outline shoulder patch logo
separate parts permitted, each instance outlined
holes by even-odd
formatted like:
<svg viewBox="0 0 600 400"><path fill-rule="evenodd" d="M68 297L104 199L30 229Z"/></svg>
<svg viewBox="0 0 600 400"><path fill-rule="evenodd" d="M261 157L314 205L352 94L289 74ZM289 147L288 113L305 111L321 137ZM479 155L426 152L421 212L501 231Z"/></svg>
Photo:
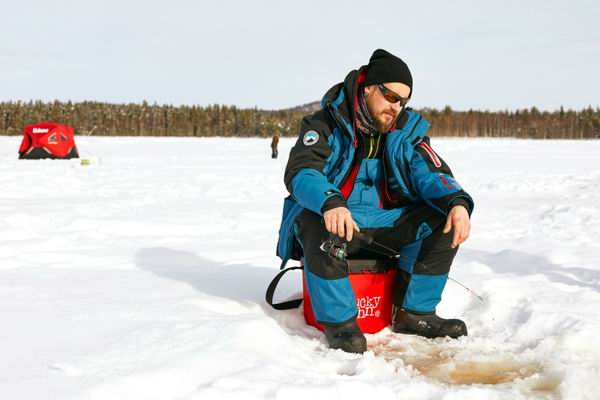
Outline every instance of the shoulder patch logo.
<svg viewBox="0 0 600 400"><path fill-rule="evenodd" d="M319 133L314 130L310 130L305 133L303 139L303 144L306 146L310 146L316 143L319 139Z"/></svg>

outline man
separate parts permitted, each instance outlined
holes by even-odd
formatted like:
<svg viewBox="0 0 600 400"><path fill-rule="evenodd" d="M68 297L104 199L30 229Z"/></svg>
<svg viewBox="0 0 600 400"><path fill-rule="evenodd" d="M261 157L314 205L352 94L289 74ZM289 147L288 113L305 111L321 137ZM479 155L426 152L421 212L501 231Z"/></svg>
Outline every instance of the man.
<svg viewBox="0 0 600 400"><path fill-rule="evenodd" d="M275 159L278 157L278 147L279 137L278 133L274 133L272 137L271 145L272 153L272 158Z"/></svg>
<svg viewBox="0 0 600 400"><path fill-rule="evenodd" d="M454 179L448 166L434 151L426 134L430 124L406 105L413 93L413 80L408 66L399 58L382 49L377 49L367 65L350 72L342 83L336 85L324 95L321 110L303 119L299 139L291 151L284 179L291 196L286 198L277 252L283 261L282 266L290 259L304 255L305 277L315 316L322 325L330 347L358 353L366 352L366 340L356 323L357 310L354 295L348 279L347 265L319 248L332 234L348 241L347 255L377 254L382 249L353 238L355 231L359 231L366 237L402 253L396 282L392 328L394 332L422 335L430 338L448 336L455 338L467 334L466 323L457 319L443 319L436 315L435 309L441 298L451 264L459 245L467 239L470 229L470 214L473 209L473 200Z"/></svg>

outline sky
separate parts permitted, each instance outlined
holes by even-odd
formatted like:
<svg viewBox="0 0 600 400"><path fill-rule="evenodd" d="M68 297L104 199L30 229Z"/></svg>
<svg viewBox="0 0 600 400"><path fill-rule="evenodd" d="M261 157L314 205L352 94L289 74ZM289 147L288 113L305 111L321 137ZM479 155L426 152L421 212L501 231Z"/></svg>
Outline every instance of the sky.
<svg viewBox="0 0 600 400"><path fill-rule="evenodd" d="M413 107L496 110L536 107L543 110L554 110L561 107L576 109L600 106L600 3L595 0L476 1L472 0L376 1L334 0L328 1L246 0L193 1L175 0L125 0L83 1L1 0L2 20L0 27L0 101L33 100L87 100L123 103L147 101L151 103L181 105L223 104L266 109L281 109L319 100L329 87L343 80L348 72L366 64L374 49L383 48L402 58L410 67L414 78Z"/></svg>

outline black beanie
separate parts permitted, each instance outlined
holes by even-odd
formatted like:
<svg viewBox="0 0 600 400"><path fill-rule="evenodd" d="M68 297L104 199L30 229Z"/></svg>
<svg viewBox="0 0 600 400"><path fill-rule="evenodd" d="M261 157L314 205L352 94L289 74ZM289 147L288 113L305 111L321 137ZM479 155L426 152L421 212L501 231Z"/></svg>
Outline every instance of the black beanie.
<svg viewBox="0 0 600 400"><path fill-rule="evenodd" d="M393 82L399 82L405 84L410 87L412 96L413 79L409 69L406 63L399 58L388 52L382 49L376 49L373 53L367 66L367 70L365 79L363 83L366 86L374 84Z"/></svg>

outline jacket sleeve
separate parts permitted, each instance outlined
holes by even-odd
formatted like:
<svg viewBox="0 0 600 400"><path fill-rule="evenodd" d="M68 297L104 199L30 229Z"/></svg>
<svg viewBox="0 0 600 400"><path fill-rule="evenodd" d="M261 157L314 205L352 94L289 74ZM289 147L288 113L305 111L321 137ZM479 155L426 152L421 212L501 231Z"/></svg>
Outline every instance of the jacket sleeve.
<svg viewBox="0 0 600 400"><path fill-rule="evenodd" d="M416 146L410 164L415 187L419 195L427 204L446 215L454 205L462 205L466 207L470 216L474 207L474 203L471 197L454 178L452 173L449 167L446 163L432 148L430 144L430 139L427 135Z"/></svg>
<svg viewBox="0 0 600 400"><path fill-rule="evenodd" d="M343 198L338 188L328 181L325 175L328 164L332 154L328 141L330 129L323 119L325 118L322 110L312 115L303 118L298 140L291 150L285 172L284 180L288 190L301 206L318 214L322 215L322 209L329 198L336 197Z"/></svg>

